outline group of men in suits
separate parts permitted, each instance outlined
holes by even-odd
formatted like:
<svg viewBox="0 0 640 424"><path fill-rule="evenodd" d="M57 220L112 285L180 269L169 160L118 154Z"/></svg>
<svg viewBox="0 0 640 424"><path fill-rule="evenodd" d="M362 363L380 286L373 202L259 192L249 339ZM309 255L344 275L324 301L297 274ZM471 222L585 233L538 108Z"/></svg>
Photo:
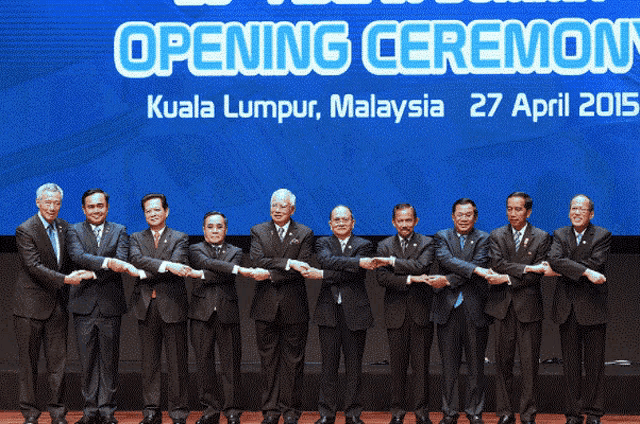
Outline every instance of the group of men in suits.
<svg viewBox="0 0 640 424"><path fill-rule="evenodd" d="M414 411L418 424L429 424L429 362L435 324L443 367L442 424L455 424L463 411L472 424L482 424L485 398L484 362L490 324L494 322L496 362L496 401L499 424L514 424L516 411L524 424L535 423L537 378L543 313L540 285L542 276L558 276L551 317L560 327L567 400L567 424L598 424L603 413L604 348L606 333L606 279L604 271L611 240L609 231L591 224L595 205L586 195L574 196L569 207L570 226L558 229L552 237L528 223L533 202L526 193L514 192L506 200L508 224L488 234L475 228L479 210L470 198L459 199L452 206L453 227L428 237L413 231L419 220L415 208L408 203L394 206L391 222L398 233L381 241L376 250L370 241L354 235L355 218L349 207L338 204L329 215L330 236L315 239L312 229L293 220L296 196L286 188L273 192L270 203L271 220L251 227L250 268L241 267L242 250L225 242L228 220L221 212L208 212L203 219L204 242L189 246L187 235L166 226L169 208L165 195L153 192L140 201L149 229L128 236L124 226L107 221L109 195L100 189L88 190L81 199L86 220L72 226L58 218L63 192L55 183L42 185L35 195L39 212L16 229L16 238L22 267L16 284L14 310L20 365L20 407L27 424L37 424L40 413L34 394L40 345L44 345L51 397L47 405L53 424L66 424L63 396L68 314L71 310L82 367L83 416L77 424L116 424L114 395L117 387L120 323L126 308L121 274L135 277L131 306L138 321L142 366L143 424L161 424L161 351L164 344L168 368L168 410L174 424L184 424L188 415L187 319L197 364L199 397L204 411L197 424L218 424L222 412L230 424L239 424L242 410L239 399L241 347L240 322L235 278L237 274L257 280L250 315L254 320L264 382L261 400L262 424L296 424L301 414L302 379L310 314L305 279L322 280L312 321L318 325L322 363L317 424L333 424L342 402L347 424L362 424L361 381L366 332L374 323L365 283L367 270L374 270L378 283L385 288L384 315L390 350L392 424L401 424L408 410ZM515 348L519 350L523 391L518 405L512 401ZM468 367L466 395L461 408L457 382L464 353ZM343 402L339 398L338 367L343 354L346 377ZM221 391L215 366L215 345L221 354ZM412 395L407 397L407 372L410 364L413 371ZM185 276L195 281L190 303L187 298ZM587 376L582 383L582 362Z"/></svg>

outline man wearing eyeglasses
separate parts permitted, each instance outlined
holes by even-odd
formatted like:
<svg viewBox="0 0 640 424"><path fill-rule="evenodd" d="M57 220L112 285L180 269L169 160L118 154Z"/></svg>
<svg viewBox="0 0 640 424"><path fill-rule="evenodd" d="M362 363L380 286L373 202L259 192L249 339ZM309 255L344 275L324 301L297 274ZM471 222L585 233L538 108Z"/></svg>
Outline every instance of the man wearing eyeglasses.
<svg viewBox="0 0 640 424"><path fill-rule="evenodd" d="M594 202L588 197L580 193L571 200L569 214L571 225L556 229L548 257L548 261L554 271L560 274L556 286L552 309L552 320L559 325L565 382L567 424L581 424L586 414L586 424L600 424L600 419L604 413L604 365L607 313L607 280L605 274L605 268L611 244L611 234L608 230L590 223L594 216ZM585 379L582 385L582 364L584 364Z"/></svg>

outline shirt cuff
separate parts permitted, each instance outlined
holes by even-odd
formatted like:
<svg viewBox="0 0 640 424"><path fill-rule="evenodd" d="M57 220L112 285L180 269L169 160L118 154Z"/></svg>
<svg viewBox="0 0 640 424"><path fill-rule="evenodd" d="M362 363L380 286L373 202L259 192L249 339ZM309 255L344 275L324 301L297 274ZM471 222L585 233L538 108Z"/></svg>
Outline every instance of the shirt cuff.
<svg viewBox="0 0 640 424"><path fill-rule="evenodd" d="M290 269L290 263L291 259L288 259L287 262L285 269L287 271L291 270Z"/></svg>
<svg viewBox="0 0 640 424"><path fill-rule="evenodd" d="M239 267L238 265L234 265L232 272L232 274L237 275L239 271Z"/></svg>
<svg viewBox="0 0 640 424"><path fill-rule="evenodd" d="M139 278L142 279L146 279L147 277L146 272L144 270L140 269L139 270Z"/></svg>
<svg viewBox="0 0 640 424"><path fill-rule="evenodd" d="M167 265L170 263L167 261L163 261L160 266L158 270L159 273L165 273L166 271Z"/></svg>
<svg viewBox="0 0 640 424"><path fill-rule="evenodd" d="M102 265L101 266L102 269L108 269L108 265L110 258L105 258L103 261Z"/></svg>
<svg viewBox="0 0 640 424"><path fill-rule="evenodd" d="M396 257L394 256L389 257L391 258L391 264L394 268L395 267L396 259Z"/></svg>

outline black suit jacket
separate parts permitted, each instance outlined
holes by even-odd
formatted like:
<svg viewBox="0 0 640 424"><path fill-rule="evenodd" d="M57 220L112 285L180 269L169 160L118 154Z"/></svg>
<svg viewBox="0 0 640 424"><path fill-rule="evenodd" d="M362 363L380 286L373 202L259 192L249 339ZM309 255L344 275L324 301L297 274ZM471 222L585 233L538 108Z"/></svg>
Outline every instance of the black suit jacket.
<svg viewBox="0 0 640 424"><path fill-rule="evenodd" d="M361 257L372 257L374 253L374 246L370 241L351 235L343 253L340 242L336 236L332 236L319 238L316 243L316 251L318 263L323 270L324 277L322 283L314 314L313 321L319 325L332 327L336 327L337 305L337 297L339 293L347 327L352 331L363 330L369 328L373 325L373 317L366 289L366 269L359 267L359 261Z"/></svg>
<svg viewBox="0 0 640 424"><path fill-rule="evenodd" d="M489 233L474 229L469 233L463 250L460 249L459 239L454 228L451 228L437 232L434 238L436 242L436 255L441 273L446 275L450 285L436 290L431 314L432 320L437 324L446 324L460 292L463 292L464 300L461 306L464 310L467 317L471 319L478 328L489 324L484 312L488 289L488 281L472 272L477 267L487 267L489 263Z"/></svg>
<svg viewBox="0 0 640 424"><path fill-rule="evenodd" d="M525 266L537 264L546 260L547 253L550 245L550 237L548 233L528 224L521 240L520 247L516 253L511 224L492 230L490 237L491 268L498 273L509 275L512 284L489 285L489 293L485 310L487 314L499 319L504 319L512 301L516 316L520 322L531 322L543 320L543 306L540 282L543 274L535 273L524 273Z"/></svg>
<svg viewBox="0 0 640 424"><path fill-rule="evenodd" d="M235 283L235 276L232 272L235 265L240 265L243 253L241 249L225 242L222 244L218 258L216 258L214 246L204 241L189 247L189 257L191 265L194 269L203 270L205 275L205 279L195 279L189 311L189 318L201 321L208 321L213 313L217 312L220 323L240 323L237 293Z"/></svg>
<svg viewBox="0 0 640 424"><path fill-rule="evenodd" d="M251 318L257 320L271 322L275 320L277 311L281 309L283 322L291 324L309 321L309 309L305 281L301 274L292 269L285 270L288 259L300 260L308 263L312 257L314 240L313 231L308 227L291 220L289 228L284 240L280 241L274 223L270 221L259 224L251 228L251 238L250 257L254 266L268 269L271 275L270 279L256 282L255 291L250 314Z"/></svg>
<svg viewBox="0 0 640 424"><path fill-rule="evenodd" d="M96 279L85 280L79 285L70 287L69 311L78 314L90 314L97 305L101 313L106 316L122 316L127 310L121 274L101 267L106 258L116 258L124 261L128 261L129 247L129 239L125 226L105 221L99 248L95 236L89 223L84 221L71 226L68 233L69 243L69 254L76 268L93 271L96 275Z"/></svg>
<svg viewBox="0 0 640 424"><path fill-rule="evenodd" d="M406 285L407 275L417 275L428 274L434 259L435 245L432 238L414 232L405 251L403 252L397 235L386 238L379 243L377 251L377 256L387 257L392 256L396 257L394 267L389 266L378 268L376 272L378 283L385 288L384 301L386 326L393 329L401 327L407 315L417 324L423 326L428 325L433 295L433 290L429 285L421 283Z"/></svg>
<svg viewBox="0 0 640 424"><path fill-rule="evenodd" d="M154 246L153 234L150 229L132 234L130 238L130 250L129 255L130 263L137 268L145 271L147 278L143 279L137 278L131 300L131 304L138 320L144 320L151 300L152 292L155 288L157 295L156 299L160 314L164 322L171 323L186 321L188 313L188 304L185 279L169 272L159 273L159 269L163 261L167 261L188 264L188 236L184 233L166 227L158 243L158 250Z"/></svg>
<svg viewBox="0 0 640 424"><path fill-rule="evenodd" d="M17 275L13 301L13 311L14 315L27 318L42 320L49 318L54 309L57 300L66 308L68 297L68 285L64 284L65 275L71 266L66 247L66 240L69 224L60 218L55 220L60 247L61 260L59 265L52 245L46 230L38 214L36 214L16 228L16 242L21 265Z"/></svg>
<svg viewBox="0 0 640 424"><path fill-rule="evenodd" d="M557 279L552 309L552 319L559 324L564 323L567 319L573 306L578 324L584 325L595 325L607 322L607 281L603 284L594 284L581 274L588 268L604 274L611 243L611 233L604 228L590 224L585 231L578 247L576 241L572 225L555 230L552 244L548 256L548 261L554 271L563 275Z"/></svg>

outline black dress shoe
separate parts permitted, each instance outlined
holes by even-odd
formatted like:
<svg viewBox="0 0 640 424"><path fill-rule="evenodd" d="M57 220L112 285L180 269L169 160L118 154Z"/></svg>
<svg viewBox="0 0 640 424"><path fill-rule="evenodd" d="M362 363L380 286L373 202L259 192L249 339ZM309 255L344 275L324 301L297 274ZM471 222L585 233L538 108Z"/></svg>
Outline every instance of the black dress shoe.
<svg viewBox="0 0 640 424"><path fill-rule="evenodd" d="M428 416L422 416L416 415L416 424L432 424L432 422Z"/></svg>
<svg viewBox="0 0 640 424"><path fill-rule="evenodd" d="M186 424L186 419L173 419L173 424Z"/></svg>
<svg viewBox="0 0 640 424"><path fill-rule="evenodd" d="M284 424L298 424L298 418L294 416L284 417Z"/></svg>
<svg viewBox="0 0 640 424"><path fill-rule="evenodd" d="M101 423L104 424L118 424L118 420L112 415L111 416L103 417L102 418Z"/></svg>
<svg viewBox="0 0 640 424"><path fill-rule="evenodd" d="M364 424L364 423L360 418L359 416L348 416L346 417L345 418L345 424Z"/></svg>
<svg viewBox="0 0 640 424"><path fill-rule="evenodd" d="M227 419L227 423L230 424L240 424L240 414L238 414L232 413L234 414L230 414L226 417Z"/></svg>
<svg viewBox="0 0 640 424"><path fill-rule="evenodd" d="M583 420L583 417L578 417L570 416L572 417L567 417L567 419L566 424L582 424Z"/></svg>
<svg viewBox="0 0 640 424"><path fill-rule="evenodd" d="M456 424L458 419L458 415L446 415L448 416L443 416L443 417L439 424Z"/></svg>
<svg viewBox="0 0 640 424"><path fill-rule="evenodd" d="M515 416L511 414L506 414L501 416L497 424L515 424Z"/></svg>
<svg viewBox="0 0 640 424"><path fill-rule="evenodd" d="M207 415L209 416L202 415L200 419L195 423L198 424L219 424L219 415Z"/></svg>
<svg viewBox="0 0 640 424"><path fill-rule="evenodd" d="M484 422L481 415L469 415L467 416L470 422L470 424L484 424Z"/></svg>
<svg viewBox="0 0 640 424"><path fill-rule="evenodd" d="M91 416L83 415L81 419L74 424L101 424L101 420L100 416L92 415Z"/></svg>
<svg viewBox="0 0 640 424"><path fill-rule="evenodd" d="M29 418L25 418L24 424L38 424L38 418L30 417Z"/></svg>
<svg viewBox="0 0 640 424"><path fill-rule="evenodd" d="M143 419L140 423L141 424L162 424L162 417L160 413L157 414L148 416Z"/></svg>
<svg viewBox="0 0 640 424"><path fill-rule="evenodd" d="M403 424L403 417L397 416L392 416L391 420L390 420L389 424Z"/></svg>
<svg viewBox="0 0 640 424"><path fill-rule="evenodd" d="M266 415L264 416L263 417L263 421L262 419L261 424L278 424L279 418L281 418L277 415Z"/></svg>
<svg viewBox="0 0 640 424"><path fill-rule="evenodd" d="M590 415L588 416L587 416L585 424L601 424L601 421L599 417L591 415Z"/></svg>
<svg viewBox="0 0 640 424"><path fill-rule="evenodd" d="M334 424L335 422L335 417L323 416L322 416L314 423L317 424Z"/></svg>
<svg viewBox="0 0 640 424"><path fill-rule="evenodd" d="M68 424L66 418L62 417L51 418L51 424Z"/></svg>
<svg viewBox="0 0 640 424"><path fill-rule="evenodd" d="M521 421L521 424L536 424L535 420L531 420L529 421Z"/></svg>

